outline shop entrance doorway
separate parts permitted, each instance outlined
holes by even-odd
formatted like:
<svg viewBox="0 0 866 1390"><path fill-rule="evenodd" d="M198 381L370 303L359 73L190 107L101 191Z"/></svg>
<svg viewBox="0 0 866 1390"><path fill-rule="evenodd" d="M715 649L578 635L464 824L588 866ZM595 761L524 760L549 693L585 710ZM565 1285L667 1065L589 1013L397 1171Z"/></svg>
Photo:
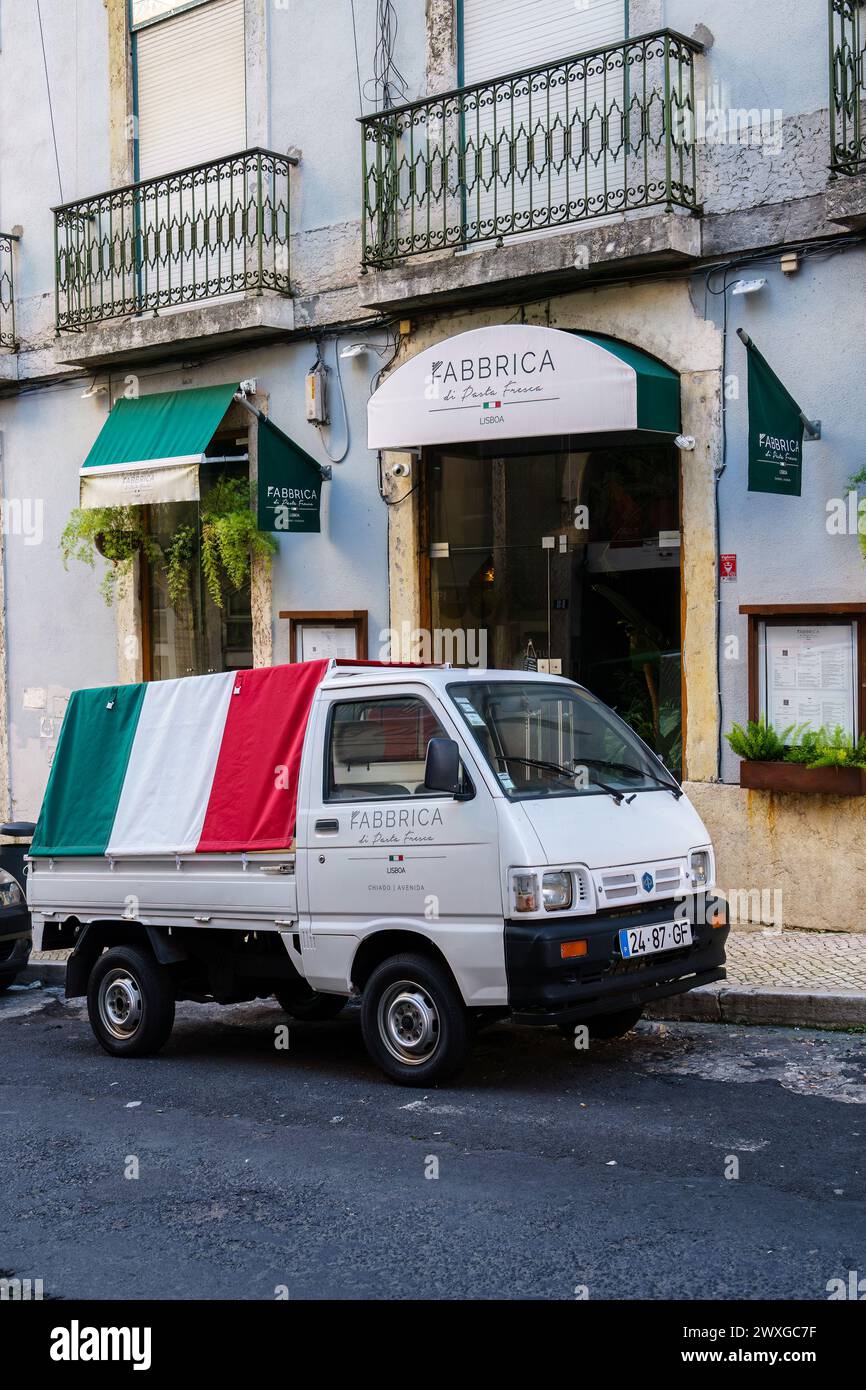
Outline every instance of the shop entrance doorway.
<svg viewBox="0 0 866 1390"><path fill-rule="evenodd" d="M682 772L681 576L679 454L672 442L647 443L645 435L614 442L608 434L601 441L578 437L457 445L425 450L423 464L425 553L427 558L430 627L440 634L457 634L444 658L464 665L466 654L486 650L487 665L498 668L538 667L578 680L615 709L658 752L676 775Z"/></svg>

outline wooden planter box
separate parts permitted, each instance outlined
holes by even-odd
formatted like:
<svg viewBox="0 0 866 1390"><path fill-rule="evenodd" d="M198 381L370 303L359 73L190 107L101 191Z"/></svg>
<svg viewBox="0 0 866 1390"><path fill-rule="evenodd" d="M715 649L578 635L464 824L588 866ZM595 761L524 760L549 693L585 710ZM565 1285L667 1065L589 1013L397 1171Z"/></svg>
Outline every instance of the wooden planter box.
<svg viewBox="0 0 866 1390"><path fill-rule="evenodd" d="M780 761L752 761L742 760L740 766L740 786L752 790L773 791L848 796L866 795L866 769L855 767L828 767L812 769L803 764Z"/></svg>

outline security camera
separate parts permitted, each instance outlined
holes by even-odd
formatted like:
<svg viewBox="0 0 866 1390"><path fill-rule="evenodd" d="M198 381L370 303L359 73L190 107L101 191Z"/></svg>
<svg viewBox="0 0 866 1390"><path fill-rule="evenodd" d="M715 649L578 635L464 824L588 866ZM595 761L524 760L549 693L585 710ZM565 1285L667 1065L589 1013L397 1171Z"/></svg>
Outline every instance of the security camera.
<svg viewBox="0 0 866 1390"><path fill-rule="evenodd" d="M410 466L406 463L396 463L391 470L391 475L394 477L400 478L408 476L410 472Z"/></svg>
<svg viewBox="0 0 866 1390"><path fill-rule="evenodd" d="M675 444L680 450L689 451L693 451L695 447L696 442L694 437L680 434L675 439Z"/></svg>

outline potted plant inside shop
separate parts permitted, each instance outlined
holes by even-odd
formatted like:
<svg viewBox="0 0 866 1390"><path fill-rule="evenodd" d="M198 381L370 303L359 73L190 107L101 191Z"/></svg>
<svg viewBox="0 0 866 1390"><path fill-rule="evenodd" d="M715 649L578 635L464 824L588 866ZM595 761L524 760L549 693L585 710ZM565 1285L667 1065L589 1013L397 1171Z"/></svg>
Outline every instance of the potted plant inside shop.
<svg viewBox="0 0 866 1390"><path fill-rule="evenodd" d="M853 796L866 794L866 735L856 741L839 726L831 731L823 727L816 731L792 725L780 732L762 718L757 721L749 721L745 728L735 723L725 736L734 752L742 759L740 767L740 786L752 790L781 791Z"/></svg>

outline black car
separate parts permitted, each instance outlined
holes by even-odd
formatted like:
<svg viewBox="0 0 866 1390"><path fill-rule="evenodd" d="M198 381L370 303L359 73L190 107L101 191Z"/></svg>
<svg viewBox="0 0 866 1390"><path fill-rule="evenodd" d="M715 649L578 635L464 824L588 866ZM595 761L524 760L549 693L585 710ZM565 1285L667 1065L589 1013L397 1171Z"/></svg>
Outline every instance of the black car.
<svg viewBox="0 0 866 1390"><path fill-rule="evenodd" d="M24 859L30 844L0 844L0 992L6 989L27 966L32 946L31 919L26 903ZM29 841L35 828L32 823L10 822L0 826L0 833Z"/></svg>

